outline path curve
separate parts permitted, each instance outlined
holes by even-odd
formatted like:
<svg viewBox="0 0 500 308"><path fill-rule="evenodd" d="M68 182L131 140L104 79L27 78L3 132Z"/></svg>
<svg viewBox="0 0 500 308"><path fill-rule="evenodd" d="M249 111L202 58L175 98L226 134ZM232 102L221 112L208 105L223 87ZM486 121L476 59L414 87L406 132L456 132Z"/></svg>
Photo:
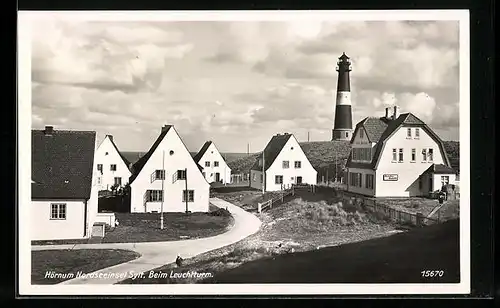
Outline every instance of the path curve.
<svg viewBox="0 0 500 308"><path fill-rule="evenodd" d="M137 259L93 272L92 276L103 274L110 274L133 273L137 274L148 271L166 264L173 263L178 255L185 259L235 243L257 232L261 226L261 222L254 214L250 213L235 205L218 198L210 198L210 203L220 208L228 208L234 219L234 223L232 228L228 231L219 235L205 238L175 241L159 242L127 243L81 244L71 245L44 245L32 246L32 251L43 250L76 249L125 249L137 252L142 255ZM61 284L114 284L125 279L120 277L102 278L84 278L80 277L62 282Z"/></svg>

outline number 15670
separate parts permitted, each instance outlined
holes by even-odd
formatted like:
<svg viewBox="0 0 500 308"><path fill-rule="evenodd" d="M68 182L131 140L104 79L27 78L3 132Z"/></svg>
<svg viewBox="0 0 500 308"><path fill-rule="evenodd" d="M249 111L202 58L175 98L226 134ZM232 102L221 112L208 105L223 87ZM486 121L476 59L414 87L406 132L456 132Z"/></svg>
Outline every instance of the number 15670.
<svg viewBox="0 0 500 308"><path fill-rule="evenodd" d="M429 278L436 277L442 277L444 275L444 271L442 270L423 270L425 271L421 271L422 278L423 277Z"/></svg>

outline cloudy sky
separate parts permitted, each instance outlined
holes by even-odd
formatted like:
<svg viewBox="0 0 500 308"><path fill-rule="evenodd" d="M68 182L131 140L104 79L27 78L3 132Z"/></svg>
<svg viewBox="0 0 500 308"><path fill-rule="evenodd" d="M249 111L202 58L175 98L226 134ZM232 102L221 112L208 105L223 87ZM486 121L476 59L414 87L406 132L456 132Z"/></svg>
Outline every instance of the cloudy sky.
<svg viewBox="0 0 500 308"><path fill-rule="evenodd" d="M158 135L163 124L174 124L190 151L197 151L206 140L213 140L224 152L246 152L248 142L251 152L260 151L276 132L293 132L300 141L306 141L309 131L311 141L330 140L333 123L337 74L335 68L338 57L344 52L352 59L351 85L354 123L367 116L383 116L385 105L397 104L403 112L412 112L426 122L445 140L459 140L459 23L452 21L427 22L422 21L282 22L225 22L204 21L158 22L90 22L52 19L36 23L32 31L32 127L37 128L52 124L57 129L81 129L98 131L98 142L107 134L111 134L122 151L147 151Z"/></svg>

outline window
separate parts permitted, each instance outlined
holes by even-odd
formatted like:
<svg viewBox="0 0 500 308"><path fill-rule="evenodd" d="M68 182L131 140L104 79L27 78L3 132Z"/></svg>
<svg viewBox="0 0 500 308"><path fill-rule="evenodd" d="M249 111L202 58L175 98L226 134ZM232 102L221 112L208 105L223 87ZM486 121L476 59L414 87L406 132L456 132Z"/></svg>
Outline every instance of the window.
<svg viewBox="0 0 500 308"><path fill-rule="evenodd" d="M117 185L121 186L122 184L122 178L120 177L115 177L114 180L114 184Z"/></svg>
<svg viewBox="0 0 500 308"><path fill-rule="evenodd" d="M362 187L362 175L363 174L359 173L357 175L358 184L357 182L358 186L357 184L358 187Z"/></svg>
<svg viewBox="0 0 500 308"><path fill-rule="evenodd" d="M415 131L415 138L418 139L419 137L419 128L416 128Z"/></svg>
<svg viewBox="0 0 500 308"><path fill-rule="evenodd" d="M360 138L363 139L364 137L364 132L362 128L360 131Z"/></svg>
<svg viewBox="0 0 500 308"><path fill-rule="evenodd" d="M146 195L147 193L146 200L148 202L159 202L163 201L163 191L161 190L147 190Z"/></svg>
<svg viewBox="0 0 500 308"><path fill-rule="evenodd" d="M449 176L441 176L441 185L444 186L448 184L449 184Z"/></svg>
<svg viewBox="0 0 500 308"><path fill-rule="evenodd" d="M424 149L422 151L422 160L425 161L427 160L427 151L428 150Z"/></svg>
<svg viewBox="0 0 500 308"><path fill-rule="evenodd" d="M205 163L205 167L210 167L210 161L206 161Z"/></svg>
<svg viewBox="0 0 500 308"><path fill-rule="evenodd" d="M399 160L398 160L399 162L403 162L404 155L403 150L401 147L399 150Z"/></svg>
<svg viewBox="0 0 500 308"><path fill-rule="evenodd" d="M428 156L429 160L428 158L429 161L433 161L433 150L432 148L428 150Z"/></svg>
<svg viewBox="0 0 500 308"><path fill-rule="evenodd" d="M294 167L298 169L299 168L301 168L301 161L295 161L294 163Z"/></svg>
<svg viewBox="0 0 500 308"><path fill-rule="evenodd" d="M358 187L362 187L362 174L360 173L350 173L350 185L353 186Z"/></svg>
<svg viewBox="0 0 500 308"><path fill-rule="evenodd" d="M411 138L412 136L411 128L407 128L407 138Z"/></svg>
<svg viewBox="0 0 500 308"><path fill-rule="evenodd" d="M353 160L370 161L371 161L371 148L354 148L352 149L353 155Z"/></svg>
<svg viewBox="0 0 500 308"><path fill-rule="evenodd" d="M395 162L397 161L397 149L393 149L392 152L392 161Z"/></svg>
<svg viewBox="0 0 500 308"><path fill-rule="evenodd" d="M374 175L370 174L366 174L365 177L365 187L369 189L373 189Z"/></svg>
<svg viewBox="0 0 500 308"><path fill-rule="evenodd" d="M284 169L288 169L289 167L289 161L283 161L282 164L282 168Z"/></svg>
<svg viewBox="0 0 500 308"><path fill-rule="evenodd" d="M183 193L183 202L186 202L186 195L187 197L187 202L194 202L194 190L184 190Z"/></svg>
<svg viewBox="0 0 500 308"><path fill-rule="evenodd" d="M165 178L165 170L155 170L155 180L164 180Z"/></svg>
<svg viewBox="0 0 500 308"><path fill-rule="evenodd" d="M416 161L416 149L412 149L411 152L411 161L414 162Z"/></svg>
<svg viewBox="0 0 500 308"><path fill-rule="evenodd" d="M180 180L186 180L186 170L177 170L177 179Z"/></svg>
<svg viewBox="0 0 500 308"><path fill-rule="evenodd" d="M62 220L66 219L66 204L62 203L59 203L55 204L51 204L51 219L56 220Z"/></svg>
<svg viewBox="0 0 500 308"><path fill-rule="evenodd" d="M219 166L219 162L218 161L214 161L214 167L218 167Z"/></svg>
<svg viewBox="0 0 500 308"><path fill-rule="evenodd" d="M110 167L111 172L112 171L116 171L117 169L116 164L111 164Z"/></svg>
<svg viewBox="0 0 500 308"><path fill-rule="evenodd" d="M97 166L97 170L102 172L103 170L103 165L102 164L98 164Z"/></svg>
<svg viewBox="0 0 500 308"><path fill-rule="evenodd" d="M349 133L347 131L345 135L346 135L346 139L347 138L349 137Z"/></svg>
<svg viewBox="0 0 500 308"><path fill-rule="evenodd" d="M275 178L275 184L283 184L283 176L281 175L276 175Z"/></svg>

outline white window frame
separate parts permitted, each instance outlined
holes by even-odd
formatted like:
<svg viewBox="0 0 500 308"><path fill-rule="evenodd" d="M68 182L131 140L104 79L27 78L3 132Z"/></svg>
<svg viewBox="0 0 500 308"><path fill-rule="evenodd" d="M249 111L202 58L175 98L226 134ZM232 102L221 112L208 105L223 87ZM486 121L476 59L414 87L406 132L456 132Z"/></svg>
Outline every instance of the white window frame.
<svg viewBox="0 0 500 308"><path fill-rule="evenodd" d="M434 154L433 156L434 153L433 148L429 148L427 154L428 158L428 162L433 162L433 158Z"/></svg>
<svg viewBox="0 0 500 308"><path fill-rule="evenodd" d="M275 175L275 184L283 184L283 175ZM278 179L281 179L281 181L278 181Z"/></svg>
<svg viewBox="0 0 500 308"><path fill-rule="evenodd" d="M411 151L411 162L416 162L416 148L412 148Z"/></svg>
<svg viewBox="0 0 500 308"><path fill-rule="evenodd" d="M183 190L182 197L182 202L186 202L186 192L187 194L187 202L194 202L194 198L195 192L194 190Z"/></svg>
<svg viewBox="0 0 500 308"><path fill-rule="evenodd" d="M420 135L420 131L419 128L415 128L415 137L413 138L418 139L419 139Z"/></svg>
<svg viewBox="0 0 500 308"><path fill-rule="evenodd" d="M205 167L210 167L210 161L205 161Z"/></svg>
<svg viewBox="0 0 500 308"><path fill-rule="evenodd" d="M294 168L296 169L300 169L301 167L301 161L294 161Z"/></svg>
<svg viewBox="0 0 500 308"><path fill-rule="evenodd" d="M161 190L148 190L147 193L147 202L161 202L164 196L163 195L163 191Z"/></svg>
<svg viewBox="0 0 500 308"><path fill-rule="evenodd" d="M117 165L115 164L110 164L110 171L117 171ZM113 168L114 166L114 170Z"/></svg>
<svg viewBox="0 0 500 308"><path fill-rule="evenodd" d="M397 162L398 157L398 153L396 148L393 148L392 151L392 162Z"/></svg>
<svg viewBox="0 0 500 308"><path fill-rule="evenodd" d="M422 149L422 162L427 162L427 149Z"/></svg>
<svg viewBox="0 0 500 308"><path fill-rule="evenodd" d="M283 160L282 163L282 169L288 169L290 168L290 164L289 160Z"/></svg>
<svg viewBox="0 0 500 308"><path fill-rule="evenodd" d="M214 161L214 167L219 167L219 161Z"/></svg>
<svg viewBox="0 0 500 308"><path fill-rule="evenodd" d="M450 177L448 176L441 176L441 187L443 187L445 185L450 183Z"/></svg>
<svg viewBox="0 0 500 308"><path fill-rule="evenodd" d="M403 163L404 161L404 150L403 148L399 148L398 155L398 161L399 163Z"/></svg>
<svg viewBox="0 0 500 308"><path fill-rule="evenodd" d="M51 203L50 212L50 220L66 220L67 214L67 204L65 203ZM55 207L55 211L54 213L54 209ZM55 217L54 215L55 212Z"/></svg>
<svg viewBox="0 0 500 308"><path fill-rule="evenodd" d="M118 185L117 184L120 186L122 185L122 177L114 177L114 185ZM116 179L119 179L119 183L117 183Z"/></svg>

